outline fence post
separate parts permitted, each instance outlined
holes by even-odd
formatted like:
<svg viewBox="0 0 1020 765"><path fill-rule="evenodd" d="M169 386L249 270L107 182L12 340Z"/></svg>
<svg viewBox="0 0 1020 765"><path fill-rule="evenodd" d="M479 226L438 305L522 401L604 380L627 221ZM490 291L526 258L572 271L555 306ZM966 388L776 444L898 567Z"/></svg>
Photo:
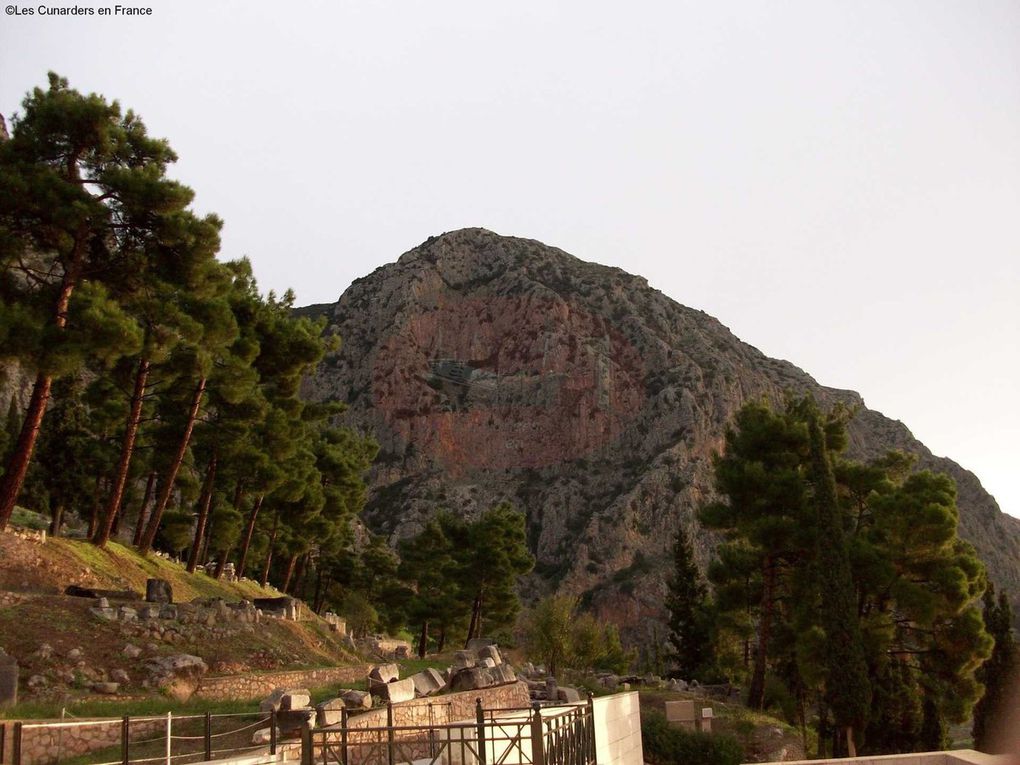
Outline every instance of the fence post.
<svg viewBox="0 0 1020 765"><path fill-rule="evenodd" d="M123 765L127 765L130 761L129 744L130 719L128 715L124 715L122 718L121 737L121 760Z"/></svg>
<svg viewBox="0 0 1020 765"><path fill-rule="evenodd" d="M172 712L167 712L166 725L166 734L165 761L166 765L172 765L172 741L171 743L172 735Z"/></svg>
<svg viewBox="0 0 1020 765"><path fill-rule="evenodd" d="M0 763L5 762L6 746L7 724L0 721Z"/></svg>
<svg viewBox="0 0 1020 765"><path fill-rule="evenodd" d="M388 765L394 765L395 760L394 753L393 709L391 702L387 702L387 739Z"/></svg>
<svg viewBox="0 0 1020 765"><path fill-rule="evenodd" d="M533 712L531 720L531 735L532 761L533 765L545 765L544 738L543 724L540 704L536 701L533 706Z"/></svg>
<svg viewBox="0 0 1020 765"><path fill-rule="evenodd" d="M204 722L204 742L205 758L207 762L212 759L211 723L211 713L206 711Z"/></svg>
<svg viewBox="0 0 1020 765"><path fill-rule="evenodd" d="M22 722L15 722L13 730L13 746L12 751L13 761L13 765L22 765L21 760L22 738Z"/></svg>
<svg viewBox="0 0 1020 765"><path fill-rule="evenodd" d="M485 738L484 711L482 705L482 701L479 696L476 700L476 716L478 747L478 753L480 765L486 765L487 759L485 748Z"/></svg>
<svg viewBox="0 0 1020 765"><path fill-rule="evenodd" d="M277 748L277 714L275 710L271 710L270 715L270 754L275 756Z"/></svg>
<svg viewBox="0 0 1020 765"><path fill-rule="evenodd" d="M301 729L301 759L302 765L312 765L314 758L313 746L311 728L307 725L303 725Z"/></svg>
<svg viewBox="0 0 1020 765"><path fill-rule="evenodd" d="M593 693L589 691L588 696L587 712L588 716L586 728L588 733L587 749L586 754L588 763L595 763L596 759L595 725L594 714L594 700Z"/></svg>
<svg viewBox="0 0 1020 765"><path fill-rule="evenodd" d="M348 765L348 713L345 706L341 711L341 765Z"/></svg>

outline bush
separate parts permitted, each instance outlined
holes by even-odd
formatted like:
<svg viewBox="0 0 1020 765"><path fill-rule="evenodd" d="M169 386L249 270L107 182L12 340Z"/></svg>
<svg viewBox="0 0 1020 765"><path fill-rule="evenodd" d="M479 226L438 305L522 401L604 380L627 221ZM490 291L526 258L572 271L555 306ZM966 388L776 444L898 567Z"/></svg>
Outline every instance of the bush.
<svg viewBox="0 0 1020 765"><path fill-rule="evenodd" d="M703 733L670 726L661 712L642 713L642 736L645 762L655 765L738 765L744 758L741 746L733 736Z"/></svg>

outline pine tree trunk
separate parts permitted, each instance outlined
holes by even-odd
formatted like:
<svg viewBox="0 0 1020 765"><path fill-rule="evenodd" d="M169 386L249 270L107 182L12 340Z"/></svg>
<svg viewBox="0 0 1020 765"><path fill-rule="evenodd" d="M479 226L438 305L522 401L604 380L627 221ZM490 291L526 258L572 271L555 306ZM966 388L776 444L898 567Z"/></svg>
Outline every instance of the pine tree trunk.
<svg viewBox="0 0 1020 765"><path fill-rule="evenodd" d="M65 508L63 503L59 502L54 505L51 511L51 522L48 533L53 537L59 537L63 519L63 517Z"/></svg>
<svg viewBox="0 0 1020 765"><path fill-rule="evenodd" d="M115 521L119 514L128 477L138 429L140 424L146 384L150 367L149 359L142 358L139 362L122 444L121 451L112 489L105 510L104 522L93 542L102 548L109 541Z"/></svg>
<svg viewBox="0 0 1020 765"><path fill-rule="evenodd" d="M190 573L194 573L198 563L200 549L205 536L205 531L208 520L214 486L217 463L217 455L214 450L209 462L205 480L199 502L199 511L193 540L186 569Z"/></svg>
<svg viewBox="0 0 1020 765"><path fill-rule="evenodd" d="M92 506L87 534L87 537L91 539L96 532L98 526L100 509L101 505L100 500L102 485L102 478L97 476L94 487Z"/></svg>
<svg viewBox="0 0 1020 765"><path fill-rule="evenodd" d="M52 379L49 375L39 374L36 379L19 436L4 473L0 478L0 532L6 527L12 514L29 466L33 450L50 397Z"/></svg>
<svg viewBox="0 0 1020 765"><path fill-rule="evenodd" d="M214 578L217 580L220 580L224 571L227 557L228 551L224 550L222 555L218 557L217 563L214 574Z"/></svg>
<svg viewBox="0 0 1020 765"><path fill-rule="evenodd" d="M776 582L775 562L771 556L767 556L763 562L763 590L758 642L755 653L753 671L748 694L748 707L758 711L764 711L765 679L774 605L774 598Z"/></svg>
<svg viewBox="0 0 1020 765"><path fill-rule="evenodd" d="M298 555L292 554L288 562L284 580L281 590L282 592L287 593L289 588L298 559Z"/></svg>
<svg viewBox="0 0 1020 765"><path fill-rule="evenodd" d="M5 472L0 478L0 531L5 529L12 515L29 466L34 448L51 395L52 377L40 372L36 378L16 445L8 461ZM70 299L79 279L82 261L86 251L88 230L77 232L73 254L62 279L61 286L54 306L53 323L59 332L66 328ZM77 165L72 162L68 168L68 175L71 180L76 180L78 175Z"/></svg>
<svg viewBox="0 0 1020 765"><path fill-rule="evenodd" d="M206 384L206 379L202 376L196 385L188 418L186 425L173 460L168 469L156 504L151 514L138 551L145 556L151 548L160 524L164 512L174 488L174 484L188 447L195 422L197 418Z"/></svg>
<svg viewBox="0 0 1020 765"><path fill-rule="evenodd" d="M465 644L465 648L470 640L478 636L481 628L481 619L482 593L480 589L476 594L472 606L472 612Z"/></svg>
<svg viewBox="0 0 1020 765"><path fill-rule="evenodd" d="M267 586L270 568L274 552L274 548L278 533L279 517L279 510L277 509L274 518L274 524L269 542L267 554L259 584L263 587Z"/></svg>
<svg viewBox="0 0 1020 765"><path fill-rule="evenodd" d="M153 492L156 476L156 471L150 471L136 521L135 530L132 544L136 547L140 544L141 538L144 528L147 508Z"/></svg>
<svg viewBox="0 0 1020 765"><path fill-rule="evenodd" d="M853 726L846 726L845 731L845 735L848 754L849 758L855 758L857 755L855 742L853 736Z"/></svg>
<svg viewBox="0 0 1020 765"><path fill-rule="evenodd" d="M320 560L320 564L316 570L316 580L313 604L313 610L316 614L320 614L323 604L324 587L323 585L324 579L323 568Z"/></svg>
<svg viewBox="0 0 1020 765"><path fill-rule="evenodd" d="M445 647L446 637L447 633L445 624L441 625L439 634L437 642L437 653L442 653Z"/></svg>
<svg viewBox="0 0 1020 765"><path fill-rule="evenodd" d="M264 499L264 494L260 494L256 499L251 511L247 522L236 572L238 577L243 577L245 574L245 567L251 541L253 536L257 518Z"/></svg>
<svg viewBox="0 0 1020 765"><path fill-rule="evenodd" d="M429 622L426 618L422 623L419 639L417 652L420 659L424 659L426 655L426 650L429 631Z"/></svg>

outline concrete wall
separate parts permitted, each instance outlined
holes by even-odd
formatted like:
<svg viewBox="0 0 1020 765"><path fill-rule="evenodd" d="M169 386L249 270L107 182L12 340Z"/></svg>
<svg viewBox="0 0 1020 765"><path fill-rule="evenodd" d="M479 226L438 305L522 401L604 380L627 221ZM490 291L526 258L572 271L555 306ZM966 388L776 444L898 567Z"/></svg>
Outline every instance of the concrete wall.
<svg viewBox="0 0 1020 765"><path fill-rule="evenodd" d="M1016 758L1006 755L992 755L973 750L954 750L934 752L899 754L850 758L808 760L783 762L781 765L1010 765L1016 762ZM779 763L765 763L760 765L780 765Z"/></svg>
<svg viewBox="0 0 1020 765"><path fill-rule="evenodd" d="M640 706L637 692L627 692L593 699L593 704L597 765L644 765L641 732Z"/></svg>

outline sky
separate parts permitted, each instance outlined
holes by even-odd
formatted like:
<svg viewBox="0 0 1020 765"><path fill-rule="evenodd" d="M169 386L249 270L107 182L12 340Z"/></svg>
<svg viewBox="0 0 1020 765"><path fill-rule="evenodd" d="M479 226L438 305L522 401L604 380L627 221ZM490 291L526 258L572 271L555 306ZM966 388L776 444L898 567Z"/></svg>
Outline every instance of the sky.
<svg viewBox="0 0 1020 765"><path fill-rule="evenodd" d="M223 258L250 257L263 289L295 289L299 304L335 301L350 282L440 232L473 226L544 241L580 257L637 273L678 302L707 311L769 356L789 359L826 385L860 391L868 406L905 423L928 447L974 471L1005 511L1020 517L1020 25L1020 4L1012 0L822 0L619 2L377 1L147 0L152 15L100 15L102 0L77 0L92 15L44 16L45 5L17 3L0 18L0 112L8 117L52 69L80 90L99 92L139 112L152 134L169 138L180 159L172 173L196 190L195 209L224 217Z"/></svg>

